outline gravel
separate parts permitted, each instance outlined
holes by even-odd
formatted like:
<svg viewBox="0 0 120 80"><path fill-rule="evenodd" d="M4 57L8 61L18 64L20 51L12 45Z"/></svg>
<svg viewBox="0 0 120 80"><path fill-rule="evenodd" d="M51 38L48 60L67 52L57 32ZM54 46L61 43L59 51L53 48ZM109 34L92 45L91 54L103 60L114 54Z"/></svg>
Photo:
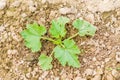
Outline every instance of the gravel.
<svg viewBox="0 0 120 80"><path fill-rule="evenodd" d="M4 9L6 5L6 0L0 0L0 9Z"/></svg>
<svg viewBox="0 0 120 80"><path fill-rule="evenodd" d="M120 52L116 52L116 61L119 62L120 62Z"/></svg>

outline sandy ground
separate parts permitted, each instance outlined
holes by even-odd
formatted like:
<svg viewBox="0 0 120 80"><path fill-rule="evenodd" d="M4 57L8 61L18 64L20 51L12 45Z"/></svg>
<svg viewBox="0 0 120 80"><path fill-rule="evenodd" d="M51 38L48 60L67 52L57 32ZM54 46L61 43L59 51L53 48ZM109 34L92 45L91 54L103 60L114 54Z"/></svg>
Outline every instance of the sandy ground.
<svg viewBox="0 0 120 80"><path fill-rule="evenodd" d="M0 0L0 80L120 80L120 0L67 0ZM24 29L25 29L27 23L31 23L34 21L39 22L37 23L42 24L49 28L51 24L51 20L56 18L60 16L64 16L69 17L72 21L75 19L79 18L84 19L88 21L97 27L97 31L94 37L78 37L74 38L74 39L79 47L79 48L83 50L83 52L79 57L79 59L81 63L81 67L78 69L66 66L66 67L61 66L57 60L56 60L52 63L54 67L53 68L52 70L44 71L42 71L40 67L37 63L38 63L38 58L41 52L44 52L48 54L52 49L55 46L50 43L51 42L43 41L43 47L41 51L36 53L32 53L29 49L25 47L24 42L20 34L20 32ZM69 34L66 35L71 35L75 33L75 32L69 24L67 27Z"/></svg>

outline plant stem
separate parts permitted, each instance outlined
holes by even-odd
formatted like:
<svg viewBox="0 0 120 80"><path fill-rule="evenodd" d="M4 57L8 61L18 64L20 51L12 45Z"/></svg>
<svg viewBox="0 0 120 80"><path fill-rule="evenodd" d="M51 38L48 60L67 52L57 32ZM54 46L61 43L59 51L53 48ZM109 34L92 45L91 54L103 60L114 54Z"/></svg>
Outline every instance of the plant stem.
<svg viewBox="0 0 120 80"><path fill-rule="evenodd" d="M54 42L57 42L51 38L43 37L41 37L42 39Z"/></svg>
<svg viewBox="0 0 120 80"><path fill-rule="evenodd" d="M77 36L79 33L77 33L73 35L68 38L69 39L71 39Z"/></svg>
<svg viewBox="0 0 120 80"><path fill-rule="evenodd" d="M50 55L48 56L51 57L54 52L52 51Z"/></svg>

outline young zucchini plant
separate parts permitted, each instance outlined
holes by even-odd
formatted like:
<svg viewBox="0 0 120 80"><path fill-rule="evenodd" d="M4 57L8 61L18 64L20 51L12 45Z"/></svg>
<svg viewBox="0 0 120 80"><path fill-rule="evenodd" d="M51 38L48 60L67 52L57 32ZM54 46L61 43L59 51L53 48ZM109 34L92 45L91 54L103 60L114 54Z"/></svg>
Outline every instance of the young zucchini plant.
<svg viewBox="0 0 120 80"><path fill-rule="evenodd" d="M65 24L69 22L70 20L66 17L60 17L56 20L52 20L52 24L49 30L49 34L50 33L52 38L49 38L44 36L47 31L46 32L46 28L42 25L39 26L37 23L29 24L27 24L27 29L23 30L21 33L22 37L24 38L26 47L30 48L33 51L31 52L36 52L40 50L42 46L42 43L40 41L41 39L50 41L54 44L56 45L56 46L50 54L49 56L48 56L43 53L41 53L41 54L38 60L39 60L38 64L40 65L43 70L47 70L52 68L52 64L51 63L53 59L52 56L53 54L55 58L59 60L58 61L64 66L66 66L66 65L78 68L80 67L80 64L78 59L78 55L79 55L81 51L80 50L73 39L75 37L79 35L80 36L86 36L84 35L94 36L95 32L96 32L96 28L88 22L83 20L78 19L74 21L72 25L74 25L72 26L78 30L78 32L77 33L64 40L63 39L65 36L67 32L65 26Z"/></svg>

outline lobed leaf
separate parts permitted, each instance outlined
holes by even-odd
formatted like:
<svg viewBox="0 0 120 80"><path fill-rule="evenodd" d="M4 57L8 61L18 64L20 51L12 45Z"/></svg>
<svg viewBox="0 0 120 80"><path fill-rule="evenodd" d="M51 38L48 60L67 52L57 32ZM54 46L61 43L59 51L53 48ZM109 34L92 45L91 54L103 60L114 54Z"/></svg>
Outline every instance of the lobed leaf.
<svg viewBox="0 0 120 80"><path fill-rule="evenodd" d="M91 24L89 22L82 20L78 19L73 22L73 26L77 29L78 29L80 37L81 36L90 35L90 36L94 36L94 35L96 31L96 27L95 27Z"/></svg>
<svg viewBox="0 0 120 80"><path fill-rule="evenodd" d="M41 43L40 40L41 36L45 34L46 32L46 28L44 26L40 26L36 23L32 23L34 24L29 24L27 25L27 29L23 30L21 33L22 36L25 40L25 45L33 51L31 52L34 52L39 51L41 47Z"/></svg>
<svg viewBox="0 0 120 80"><path fill-rule="evenodd" d="M56 21L54 20L52 21L52 25L49 31L51 32L49 33L53 36L52 37L56 38L60 38L65 36L66 34L65 24L69 22L69 19L65 17L59 17Z"/></svg>
<svg viewBox="0 0 120 80"><path fill-rule="evenodd" d="M80 51L78 47L76 46L74 41L73 40L69 40L67 39L63 41L65 48L64 48L60 46L59 45L54 48L54 54L55 58L57 58L62 65L65 66L67 63L69 66L78 67L76 68L80 67L80 64L78 60L78 54L80 54Z"/></svg>
<svg viewBox="0 0 120 80"><path fill-rule="evenodd" d="M41 54L39 58L39 62L38 63L41 67L43 70L47 70L52 68L52 63L51 65L52 59L52 57L49 57L44 54Z"/></svg>

